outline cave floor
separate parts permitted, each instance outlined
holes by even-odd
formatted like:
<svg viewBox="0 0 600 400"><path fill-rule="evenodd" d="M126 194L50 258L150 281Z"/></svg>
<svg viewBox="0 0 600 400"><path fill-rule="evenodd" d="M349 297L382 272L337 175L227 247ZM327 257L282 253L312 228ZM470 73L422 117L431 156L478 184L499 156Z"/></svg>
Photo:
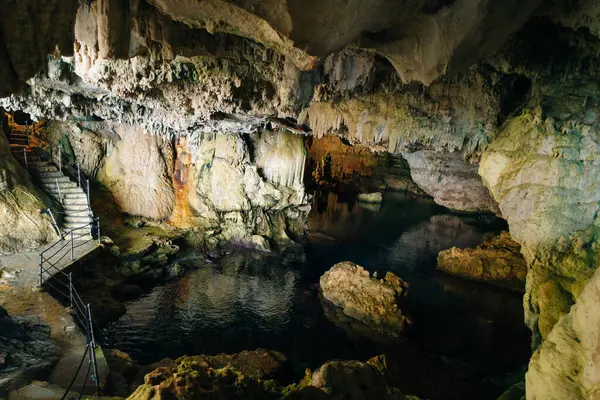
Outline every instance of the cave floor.
<svg viewBox="0 0 600 400"><path fill-rule="evenodd" d="M79 361L85 350L86 338L76 326L68 309L62 305L47 292L34 291L27 288L10 286L6 284L0 284L0 305L6 309L13 316L37 316L50 327L50 336L58 346L60 351L60 356L52 371L47 378L48 382L43 384L39 382L27 386L11 394L8 398L15 399L28 399L41 398L54 390L62 393L69 384L77 368ZM82 388L85 377L81 372L72 387L76 391ZM104 376L108 374L105 363L98 363L103 368L102 372ZM88 380L87 387L93 390L93 386ZM34 378L44 378L42 375Z"/></svg>
<svg viewBox="0 0 600 400"><path fill-rule="evenodd" d="M14 286L31 288L39 286L40 260L40 252L52 245L52 243L42 248L32 251L0 256L0 283L5 283ZM97 248L99 247L95 240L81 245L73 250L73 259L67 255L57 265L62 271L77 262ZM71 247L67 246L62 252L69 252ZM58 257L63 255L59 253Z"/></svg>

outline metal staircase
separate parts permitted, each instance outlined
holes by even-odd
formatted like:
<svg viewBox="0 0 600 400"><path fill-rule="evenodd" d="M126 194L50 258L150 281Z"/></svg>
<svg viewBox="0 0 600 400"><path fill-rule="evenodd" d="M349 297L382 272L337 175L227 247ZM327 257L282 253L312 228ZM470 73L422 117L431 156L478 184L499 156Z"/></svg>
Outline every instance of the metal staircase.
<svg viewBox="0 0 600 400"><path fill-rule="evenodd" d="M40 185L43 190L61 206L62 228L63 233L75 229L91 224L93 220L93 215L90 204L89 180L84 177L78 165L58 149L53 155L52 147L37 136L32 134L28 126L24 126L24 131L13 125L9 137L11 152L14 156ZM82 236L80 240L87 240L91 238L91 234L87 236Z"/></svg>

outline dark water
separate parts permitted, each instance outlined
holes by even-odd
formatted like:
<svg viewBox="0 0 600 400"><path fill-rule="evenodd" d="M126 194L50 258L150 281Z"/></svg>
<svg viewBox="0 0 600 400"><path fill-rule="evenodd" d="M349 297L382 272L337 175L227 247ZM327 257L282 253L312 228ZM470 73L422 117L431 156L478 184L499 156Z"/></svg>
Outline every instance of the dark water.
<svg viewBox="0 0 600 400"><path fill-rule="evenodd" d="M506 384L501 378L504 373L514 371L526 362L528 355L528 336L523 324L522 295L484 284L469 282L435 272L435 262L438 251L454 246L463 247L478 245L486 235L507 228L497 219L454 214L428 201L389 195L380 209L360 206L350 197L346 199L328 194L316 198L309 220L311 229L310 242L304 246L289 247L274 254L237 251L211 264L202 255L188 253L178 262L198 268L179 280L154 282L140 298L127 303L127 313L104 330L107 345L128 352L140 364L152 363L164 357L176 357L186 354L213 354L262 347L281 351L290 359L297 379L302 376L305 368L316 368L325 361L336 358L365 360L377 354L386 353L390 361L390 381L407 392L435 399L496 398ZM325 314L318 293L318 278L334 264L348 259L379 273L392 271L410 283L409 306L414 322L406 341L401 344L384 343L364 336L364 332L349 327L332 312Z"/></svg>

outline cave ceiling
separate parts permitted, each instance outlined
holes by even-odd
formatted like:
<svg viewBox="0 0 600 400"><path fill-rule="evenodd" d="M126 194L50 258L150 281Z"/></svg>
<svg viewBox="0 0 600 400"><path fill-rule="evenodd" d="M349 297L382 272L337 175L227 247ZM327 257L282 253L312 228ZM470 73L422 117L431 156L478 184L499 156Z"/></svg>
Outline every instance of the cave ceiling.
<svg viewBox="0 0 600 400"><path fill-rule="evenodd" d="M178 55L213 54L217 51L212 35L218 32L251 39L282 55L301 70L312 70L327 56L349 47L376 53L390 61L404 83L416 81L429 85L442 75L462 71L495 51L533 15L541 9L559 23L576 29L586 27L596 34L600 31L597 21L598 7L593 1L580 1L577 7L567 7L559 2L549 2L547 7L540 7L541 0L295 0L95 0L48 0L43 2L31 0L2 0L3 6L0 12L0 61L0 93L6 95L14 91L43 67L47 56L59 48L62 55L71 55L76 33L95 42L101 59L126 58L158 51L166 58ZM84 7L93 11L94 18L75 18Z"/></svg>

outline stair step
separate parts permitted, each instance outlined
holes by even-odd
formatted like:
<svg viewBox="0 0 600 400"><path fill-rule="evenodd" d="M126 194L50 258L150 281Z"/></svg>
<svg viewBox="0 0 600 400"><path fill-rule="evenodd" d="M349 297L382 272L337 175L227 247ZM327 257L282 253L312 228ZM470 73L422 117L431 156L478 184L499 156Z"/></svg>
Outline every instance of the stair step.
<svg viewBox="0 0 600 400"><path fill-rule="evenodd" d="M68 183L72 181L68 178L70 177L65 176L60 173L59 175L55 176L42 176L40 180L44 183L54 183L58 180L59 184L64 183Z"/></svg>
<svg viewBox="0 0 600 400"><path fill-rule="evenodd" d="M77 184L75 182L65 181L59 181L58 185L62 191L63 188L77 188ZM56 189L56 181L54 180L49 180L45 182L43 181L42 183L44 187L45 188L52 189Z"/></svg>
<svg viewBox="0 0 600 400"><path fill-rule="evenodd" d="M64 174L61 172L55 167L43 167L50 169L50 168L54 168L54 170L40 170L36 168L35 170L39 177L43 179L48 178L53 178L64 177Z"/></svg>
<svg viewBox="0 0 600 400"><path fill-rule="evenodd" d="M25 157L23 151L12 151L13 156L16 158L24 159ZM27 156L28 161L31 160L39 160L39 156L38 156L33 153L29 153L28 151Z"/></svg>
<svg viewBox="0 0 600 400"><path fill-rule="evenodd" d="M84 217L88 218L88 222L92 221L91 220L89 216L89 211L86 206L86 208L81 209L81 211L73 211L65 210L66 218L67 219L70 217Z"/></svg>
<svg viewBox="0 0 600 400"><path fill-rule="evenodd" d="M54 188L50 188L45 191L53 195L56 195L60 193L60 195L66 199L85 199L87 202L87 196L78 188L70 188L63 190L61 188L60 192Z"/></svg>
<svg viewBox="0 0 600 400"><path fill-rule="evenodd" d="M93 221L91 219L90 217L86 215L82 216L78 216L66 215L64 221L65 219L65 223L78 223L81 225L85 225Z"/></svg>
<svg viewBox="0 0 600 400"><path fill-rule="evenodd" d="M61 195L66 194L81 194L85 195L85 193L80 189L82 188L74 187L67 187L65 188L61 186L60 191ZM44 188L45 191L52 194L58 194L58 191L55 184Z"/></svg>
<svg viewBox="0 0 600 400"><path fill-rule="evenodd" d="M78 212L87 211L88 210L87 205L85 207L78 205L64 205L63 207L64 211L68 213L74 212Z"/></svg>
<svg viewBox="0 0 600 400"><path fill-rule="evenodd" d="M83 197L84 198L64 198L63 201L64 204L75 205L87 205L87 198Z"/></svg>
<svg viewBox="0 0 600 400"><path fill-rule="evenodd" d="M88 224L87 223L75 222L65 222L63 225L63 229L68 230L68 231L75 230L74 233L76 235L90 234L91 236L91 226L84 227Z"/></svg>
<svg viewBox="0 0 600 400"><path fill-rule="evenodd" d="M34 166L33 168L37 173L52 172L60 172L57 167L50 165L46 165L48 166Z"/></svg>

